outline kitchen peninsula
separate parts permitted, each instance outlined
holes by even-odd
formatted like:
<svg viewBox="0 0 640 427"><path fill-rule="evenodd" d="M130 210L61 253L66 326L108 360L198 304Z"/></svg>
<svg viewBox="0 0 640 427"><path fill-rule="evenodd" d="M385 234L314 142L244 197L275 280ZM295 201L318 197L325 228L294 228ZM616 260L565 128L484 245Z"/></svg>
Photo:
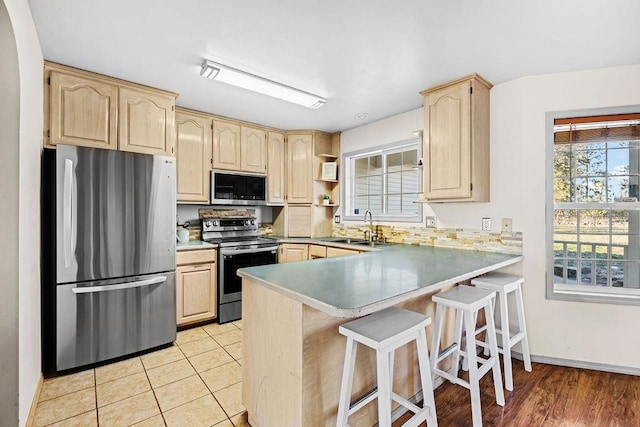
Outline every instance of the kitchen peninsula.
<svg viewBox="0 0 640 427"><path fill-rule="evenodd" d="M395 305L433 316L435 311L431 296L458 283L521 261L523 256L406 245L391 245L379 250L346 257L246 268L238 271L243 280L243 400L252 426L294 425L299 426L331 425L335 422L346 339L338 333L338 326L350 320ZM419 376L413 347L405 346L395 354L394 391L405 396L412 396L419 392ZM359 346L353 388L353 398L363 396L375 386L375 353ZM374 425L376 418L376 403L371 403L350 418L350 425ZM447 319L447 341L452 339L452 319Z"/></svg>

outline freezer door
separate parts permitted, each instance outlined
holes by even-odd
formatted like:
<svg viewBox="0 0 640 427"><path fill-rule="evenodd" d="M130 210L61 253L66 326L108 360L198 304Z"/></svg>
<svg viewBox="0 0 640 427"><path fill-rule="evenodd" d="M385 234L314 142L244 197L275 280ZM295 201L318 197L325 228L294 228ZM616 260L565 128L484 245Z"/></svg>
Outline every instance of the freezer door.
<svg viewBox="0 0 640 427"><path fill-rule="evenodd" d="M60 371L106 360L174 342L176 335L175 272L129 278L125 280L112 280L60 285L56 287L56 313L57 320L56 355L56 370Z"/></svg>
<svg viewBox="0 0 640 427"><path fill-rule="evenodd" d="M83 147L57 145L56 157L56 283L67 283L129 276L175 270L175 226L176 198L175 159L171 157L157 156Z"/></svg>

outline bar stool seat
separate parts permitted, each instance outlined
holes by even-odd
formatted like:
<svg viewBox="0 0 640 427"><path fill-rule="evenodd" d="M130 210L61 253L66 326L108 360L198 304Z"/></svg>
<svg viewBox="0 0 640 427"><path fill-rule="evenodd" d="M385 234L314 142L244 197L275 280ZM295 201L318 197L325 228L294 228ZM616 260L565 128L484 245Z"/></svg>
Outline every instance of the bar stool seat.
<svg viewBox="0 0 640 427"><path fill-rule="evenodd" d="M473 279L471 283L477 287L493 291L497 293L500 302L499 306L500 316L500 328L496 328L496 333L501 336L501 346L499 346L498 351L503 354L505 383L505 389L513 391L513 377L512 370L511 349L521 341L525 370L531 373L532 369L524 313L524 308L522 292L522 285L525 279L521 276L502 273L490 273L484 276ZM518 320L518 332L511 336L509 320L508 299L508 293L515 293L516 302L515 306Z"/></svg>
<svg viewBox="0 0 640 427"><path fill-rule="evenodd" d="M470 390L471 398L473 427L482 427L482 417L479 381L490 370L492 370L496 401L501 407L505 404L493 316L493 303L496 293L492 291L463 285L460 285L450 290L436 295L431 298L437 305L432 339L431 366L434 377L439 376ZM447 308L456 310L456 317L454 343L439 352L442 336L444 312ZM460 356L468 362L469 380L466 381L458 376ZM478 312L483 308L485 312L486 327L476 331L476 321ZM490 354L486 360L476 355L476 351L479 344L488 346ZM448 372L438 367L439 363L452 355L452 366ZM488 344L476 340L476 336L481 330L485 331ZM462 349L462 332L464 328L466 336L466 347Z"/></svg>
<svg viewBox="0 0 640 427"><path fill-rule="evenodd" d="M421 314L396 307L392 307L370 315L344 324L339 327L339 332L347 337L346 350L341 387L337 421L336 426L341 427L347 426L348 417L377 397L378 401L378 425L384 427L391 426L391 400L395 401L416 414L403 426L417 426L426 420L428 427L437 427L435 404L425 329L432 319ZM416 342L423 397L423 407L421 408L393 392L393 380L394 350L412 341ZM377 388L351 405L351 397L353 378L355 367L357 344L363 344L375 350L377 354Z"/></svg>

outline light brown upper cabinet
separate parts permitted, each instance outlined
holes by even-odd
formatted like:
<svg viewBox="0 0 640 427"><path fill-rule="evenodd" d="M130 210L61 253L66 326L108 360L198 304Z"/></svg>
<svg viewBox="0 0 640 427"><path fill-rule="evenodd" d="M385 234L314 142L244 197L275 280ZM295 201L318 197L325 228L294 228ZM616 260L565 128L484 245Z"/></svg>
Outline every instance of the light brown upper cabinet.
<svg viewBox="0 0 640 427"><path fill-rule="evenodd" d="M489 92L492 85L476 74L423 91L424 109L423 154L425 160L423 173L425 201L449 202L470 201L486 202L490 201L489 117Z"/></svg>
<svg viewBox="0 0 640 427"><path fill-rule="evenodd" d="M245 126L235 123L222 120L214 119L213 142L213 153L212 164L214 169L221 169L266 174L266 133L264 129Z"/></svg>
<svg viewBox="0 0 640 427"><path fill-rule="evenodd" d="M119 92L119 150L150 154L162 154L171 156L175 155L174 150L174 120L175 98L157 94L151 91L130 87L120 87Z"/></svg>
<svg viewBox="0 0 640 427"><path fill-rule="evenodd" d="M283 205L285 202L285 184L286 180L285 169L285 159L286 147L284 134L277 132L268 132L267 155L267 173L268 195L268 204L273 205Z"/></svg>
<svg viewBox="0 0 640 427"><path fill-rule="evenodd" d="M264 174L267 172L266 168L267 160L266 133L264 129L241 126L241 140L240 144L241 148L240 159L241 170L244 171Z"/></svg>
<svg viewBox="0 0 640 427"><path fill-rule="evenodd" d="M136 84L57 64L46 62L44 70L45 83L44 92L44 111L45 115L44 134L45 145L52 146L64 144L113 149L151 154L174 156L174 143L175 101L177 94Z"/></svg>
<svg viewBox="0 0 640 427"><path fill-rule="evenodd" d="M240 129L240 125L233 123L220 120L214 120L213 127L213 159L212 164L214 169L240 170L241 166L240 160L241 152L240 142L241 136Z"/></svg>
<svg viewBox="0 0 640 427"><path fill-rule="evenodd" d="M177 181L177 202L208 203L209 195L212 145L211 144L211 129L212 123L211 119L203 116L182 111L178 109L176 113L176 147Z"/></svg>
<svg viewBox="0 0 640 427"><path fill-rule="evenodd" d="M288 152L287 175L287 202L290 204L311 204L313 201L313 159L314 155L313 148L313 134L289 134L287 144Z"/></svg>
<svg viewBox="0 0 640 427"><path fill-rule="evenodd" d="M49 89L50 135L49 144L54 145L61 143L101 148L117 149L117 124L118 86L81 76L67 74L52 70L49 75Z"/></svg>

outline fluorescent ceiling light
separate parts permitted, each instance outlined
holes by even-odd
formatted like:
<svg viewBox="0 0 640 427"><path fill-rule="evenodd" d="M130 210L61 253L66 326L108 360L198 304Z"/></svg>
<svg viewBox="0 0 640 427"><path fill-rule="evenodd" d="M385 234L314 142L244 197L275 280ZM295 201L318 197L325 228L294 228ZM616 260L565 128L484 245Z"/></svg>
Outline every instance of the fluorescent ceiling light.
<svg viewBox="0 0 640 427"><path fill-rule="evenodd" d="M288 86L221 64L211 61L205 59L200 72L201 76L236 86L273 97L314 109L321 107L326 102L325 98Z"/></svg>

